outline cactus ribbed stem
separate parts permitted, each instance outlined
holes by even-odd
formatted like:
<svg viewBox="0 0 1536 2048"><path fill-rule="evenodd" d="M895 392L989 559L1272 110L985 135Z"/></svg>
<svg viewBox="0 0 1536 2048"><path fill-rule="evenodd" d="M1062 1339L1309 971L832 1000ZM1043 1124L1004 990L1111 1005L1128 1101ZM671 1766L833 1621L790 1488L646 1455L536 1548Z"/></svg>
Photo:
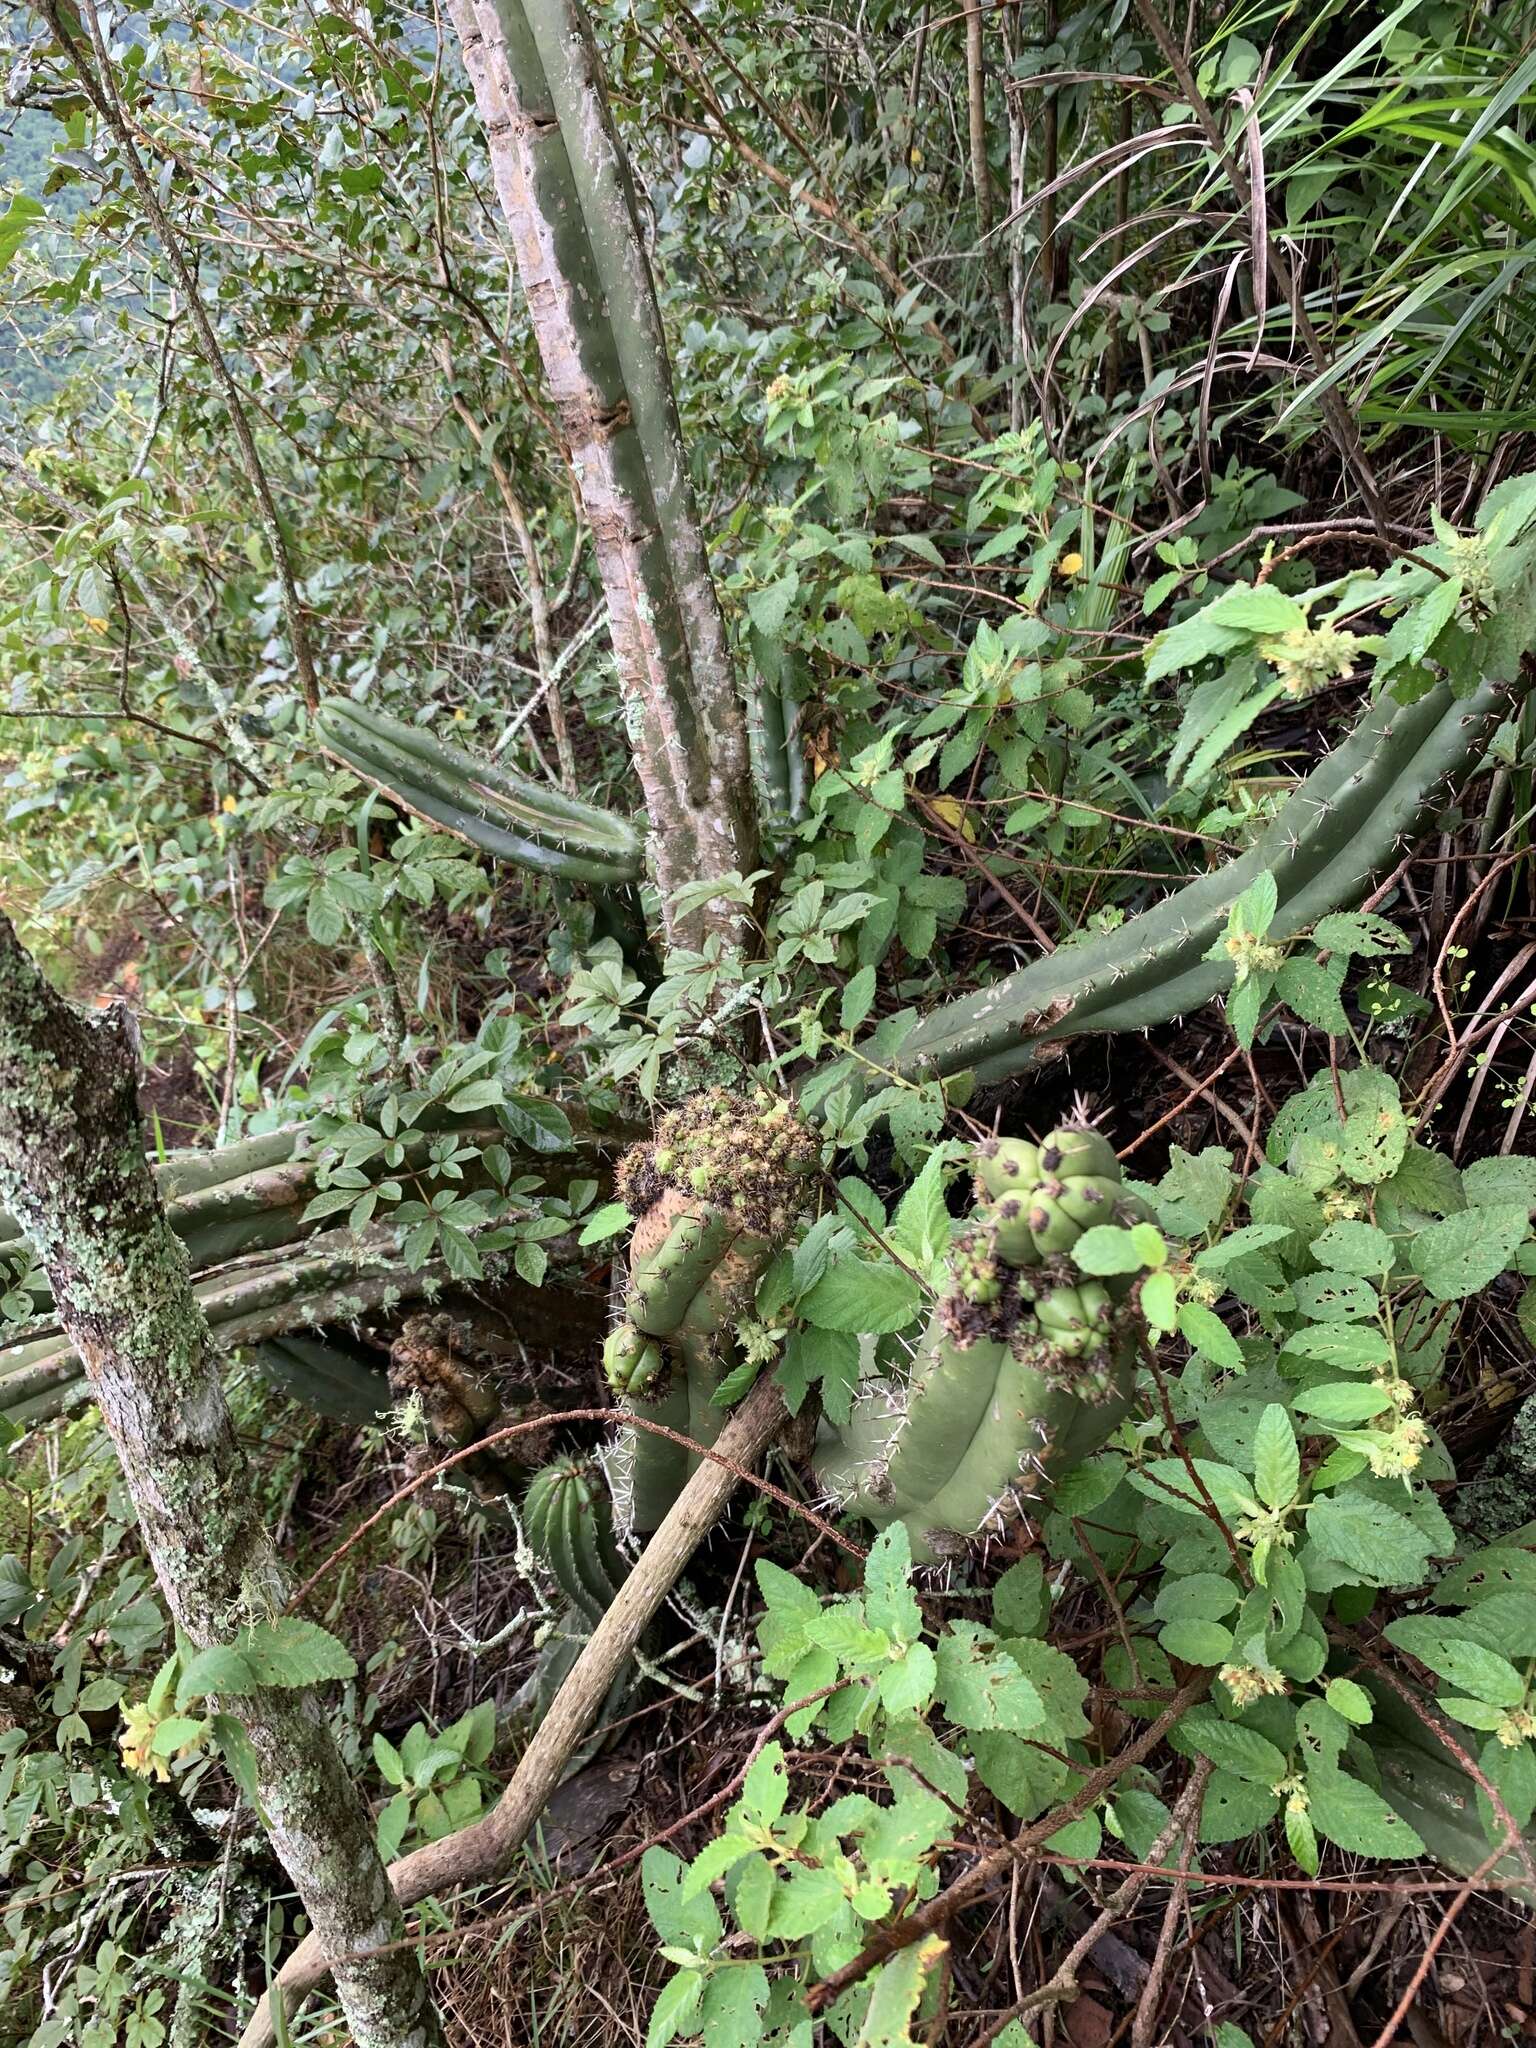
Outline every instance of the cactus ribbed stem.
<svg viewBox="0 0 1536 2048"><path fill-rule="evenodd" d="M498 859L556 879L616 888L639 877L644 870L641 838L625 819L518 776L499 763L450 744L423 730L345 700L332 698L315 715L315 730L325 748L355 773L378 785L400 806Z"/></svg>
<svg viewBox="0 0 1536 2048"><path fill-rule="evenodd" d="M1203 958L1223 932L1232 903L1262 872L1274 873L1280 897L1271 935L1283 940L1366 893L1373 879L1392 866L1456 773L1477 755L1530 682L1488 679L1462 699L1441 683L1410 707L1378 702L1346 741L1302 782L1249 853L1188 885L1110 933L1064 947L975 995L944 1005L917 1024L885 1067L911 1080L972 1070L981 1082L995 1082L1031 1065L1046 1044L1086 1031L1110 1032L1143 1028L1199 1007L1232 985L1232 964Z"/></svg>

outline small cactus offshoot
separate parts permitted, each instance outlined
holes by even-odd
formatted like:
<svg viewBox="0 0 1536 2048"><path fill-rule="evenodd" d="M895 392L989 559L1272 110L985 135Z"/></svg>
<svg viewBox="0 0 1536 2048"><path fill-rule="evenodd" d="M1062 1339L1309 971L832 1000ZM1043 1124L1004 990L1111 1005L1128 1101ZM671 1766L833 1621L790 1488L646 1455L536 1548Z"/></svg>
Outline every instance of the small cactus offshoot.
<svg viewBox="0 0 1536 2048"><path fill-rule="evenodd" d="M725 1420L714 1394L739 1358L737 1331L752 1309L757 1283L773 1251L791 1233L804 1203L806 1182L820 1160L817 1141L792 1104L760 1090L749 1096L718 1088L703 1091L661 1119L653 1143L636 1147L619 1166L616 1188L636 1219L630 1250L626 1320L610 1335L604 1356L609 1382L641 1418L665 1424L708 1446ZM687 1476L692 1459L680 1446L645 1429L632 1429L626 1444L632 1526L641 1531L656 1527Z"/></svg>
<svg viewBox="0 0 1536 2048"><path fill-rule="evenodd" d="M974 1162L977 1207L953 1243L948 1286L934 1310L904 1386L879 1376L867 1379L842 1430L824 1425L816 1472L825 1491L879 1527L900 1519L908 1529L915 1560L932 1562L1040 1504L1059 1476L1105 1442L1129 1406L1134 1382L1136 1322L1125 1282L1085 1279L1067 1255L1083 1232L1098 1222L1134 1222L1144 1211L1121 1183L1119 1166L1105 1138L1087 1127L1065 1126L1036 1143L994 1138L979 1145Z"/></svg>

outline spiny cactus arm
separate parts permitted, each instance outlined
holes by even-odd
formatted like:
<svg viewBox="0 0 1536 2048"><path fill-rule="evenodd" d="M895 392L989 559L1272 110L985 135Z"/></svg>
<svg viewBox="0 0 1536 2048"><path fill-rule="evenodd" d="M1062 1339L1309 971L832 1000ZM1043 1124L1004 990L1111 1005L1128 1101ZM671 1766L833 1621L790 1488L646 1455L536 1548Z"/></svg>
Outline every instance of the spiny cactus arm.
<svg viewBox="0 0 1536 2048"><path fill-rule="evenodd" d="M1310 927L1334 909L1358 900L1409 844L1433 810L1444 782L1480 750L1509 709L1509 700L1497 686L1486 685L1468 699L1445 702L1436 692L1439 714L1427 727L1410 726L1368 771L1355 766L1339 788L1333 808L1359 826L1327 862L1298 871L1276 864L1282 895L1271 931L1280 940ZM1225 962L1190 959L1194 944L1181 941L1177 955L1190 963L1165 979L1154 978L1129 995L1117 992L1101 1004L1092 1002L1070 1028L1110 1032L1145 1028L1195 1010L1230 987L1233 969ZM1220 937L1229 903L1199 932L1206 950ZM996 1079L1002 1070L990 1064L978 1078ZM1406 747L1417 737L1419 744L1405 763Z"/></svg>
<svg viewBox="0 0 1536 2048"><path fill-rule="evenodd" d="M915 1376L905 1393L905 1418L893 1433L883 1470L880 1492L899 1508L915 1506L936 1495L951 1479L963 1461L978 1430L984 1428L1005 1347L985 1340L962 1348L934 1320L923 1352L925 1370Z"/></svg>
<svg viewBox="0 0 1536 2048"><path fill-rule="evenodd" d="M627 1317L643 1334L653 1337L668 1337L679 1329L696 1294L714 1272L740 1229L727 1212L701 1201L678 1214L662 1244L634 1268L626 1304Z"/></svg>
<svg viewBox="0 0 1536 2048"><path fill-rule="evenodd" d="M1519 694L1507 681L1489 679L1463 700L1442 683L1411 707L1384 701L1373 708L1353 734L1304 781L1251 851L1102 937L1069 946L971 997L943 1006L915 1027L889 1065L906 1078L971 1070L988 1083L1030 1066L1044 1043L1079 1032L1138 1029L1197 1007L1230 986L1233 968L1203 958L1220 936L1233 901L1261 872L1274 872L1281 897L1272 932L1283 939L1357 896L1395 860L1450 778L1478 751Z"/></svg>
<svg viewBox="0 0 1536 2048"><path fill-rule="evenodd" d="M645 1534L658 1529L688 1480L688 1454L682 1445L643 1429L630 1429L626 1431L622 1454L627 1468L628 1524L637 1533ZM687 1435L690 1421L689 1389L684 1373L674 1372L669 1385L657 1398L630 1398L624 1404L636 1416Z"/></svg>
<svg viewBox="0 0 1536 2048"><path fill-rule="evenodd" d="M613 887L635 879L644 871L639 839L624 820L513 776L506 768L382 715L333 698L316 713L315 730L328 751L355 773L376 784L397 803L495 858L558 879Z"/></svg>
<svg viewBox="0 0 1536 2048"><path fill-rule="evenodd" d="M205 1277L193 1289L216 1346L223 1352L298 1330L351 1321L366 1310L431 1293L449 1277L441 1262L431 1261L413 1273L400 1266L395 1232L382 1232L358 1242L348 1233L326 1233L307 1242L303 1254ZM84 1368L73 1345L56 1324L27 1326L14 1344L0 1348L0 1413L44 1393L57 1393L68 1406L67 1390L84 1379Z"/></svg>

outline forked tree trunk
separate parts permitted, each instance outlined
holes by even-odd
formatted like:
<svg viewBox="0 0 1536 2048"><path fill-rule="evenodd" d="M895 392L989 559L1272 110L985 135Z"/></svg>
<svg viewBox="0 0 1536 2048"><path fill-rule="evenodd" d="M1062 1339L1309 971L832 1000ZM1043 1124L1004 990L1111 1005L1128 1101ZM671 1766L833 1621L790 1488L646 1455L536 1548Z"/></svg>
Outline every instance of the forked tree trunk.
<svg viewBox="0 0 1536 2048"><path fill-rule="evenodd" d="M153 1567L178 1627L197 1649L233 1641L245 1626L281 1615L290 1592L262 1519L260 1498L234 1433L206 1323L191 1291L185 1252L171 1229L148 1166L137 1099L138 1065L131 1021L120 1007L88 1020L51 989L0 912L0 1192L43 1259L60 1319L89 1371L102 1416L115 1445ZM415 1955L407 1945L369 1960L366 1953L402 1941L403 1920L380 1863L367 1807L350 1778L315 1690L264 1689L229 1704L250 1739L265 1824L321 1944L335 1960L338 1988L357 2048L431 2048L442 2039Z"/></svg>
<svg viewBox="0 0 1536 2048"><path fill-rule="evenodd" d="M493 172L551 394L593 536L634 754L648 809L654 867L665 905L674 889L754 868L757 833L746 724L685 462L658 303L589 28L573 0L449 0L488 141ZM738 915L718 900L678 917L667 906L668 937L694 945L712 930L735 944Z"/></svg>

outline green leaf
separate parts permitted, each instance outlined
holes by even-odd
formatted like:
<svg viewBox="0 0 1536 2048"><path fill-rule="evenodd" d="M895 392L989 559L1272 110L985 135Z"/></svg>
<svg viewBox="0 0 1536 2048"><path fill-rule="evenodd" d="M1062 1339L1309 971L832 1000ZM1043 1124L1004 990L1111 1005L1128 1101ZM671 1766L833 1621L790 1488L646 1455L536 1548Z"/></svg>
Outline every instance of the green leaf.
<svg viewBox="0 0 1536 2048"><path fill-rule="evenodd" d="M1344 1221L1329 1226L1311 1243L1310 1250L1322 1266L1360 1277L1380 1277L1390 1273L1395 1255L1394 1243L1387 1233L1365 1222Z"/></svg>
<svg viewBox="0 0 1536 2048"><path fill-rule="evenodd" d="M1332 913L1318 921L1311 934L1314 945L1321 951L1369 958L1412 952L1412 941L1386 919L1367 911Z"/></svg>
<svg viewBox="0 0 1536 2048"><path fill-rule="evenodd" d="M1253 1450L1255 1487L1263 1504L1272 1510L1284 1507L1295 1497L1299 1484L1300 1467L1298 1446L1290 1419L1282 1405L1270 1402L1265 1408L1254 1431Z"/></svg>
<svg viewBox="0 0 1536 2048"><path fill-rule="evenodd" d="M760 1963L746 1961L712 1974L707 1982L701 2012L702 2031L713 2048L756 2048L762 2037L762 2017L770 1995L768 1976ZM791 1890L799 1879L825 1877L823 1872L796 1873L781 1891ZM814 1921L801 1931L807 1933L822 1922ZM798 1939L800 1935L785 1933L781 1938ZM770 1934L778 1935L777 1924L770 1926Z"/></svg>
<svg viewBox="0 0 1536 2048"><path fill-rule="evenodd" d="M1356 1726L1367 1726L1373 1719L1374 1709L1370 1696L1360 1685L1346 1678L1334 1678L1327 1684L1325 1696L1328 1705L1347 1721Z"/></svg>
<svg viewBox="0 0 1536 2048"><path fill-rule="evenodd" d="M932 1933L903 1949L875 1975L870 2001L856 2039L855 2048L911 2048L910 2023L923 1994L924 1986L947 1952L948 1942Z"/></svg>
<svg viewBox="0 0 1536 2048"><path fill-rule="evenodd" d="M1352 1427L1368 1422L1391 1406L1389 1394L1374 1382L1355 1382L1334 1383L1298 1391L1292 1400L1296 1411L1334 1427Z"/></svg>
<svg viewBox="0 0 1536 2048"><path fill-rule="evenodd" d="M666 2048L680 2032L693 2032L692 2022L701 2004L705 1980L698 1969L681 1969L664 1984L653 2008L646 2036L645 2048Z"/></svg>
<svg viewBox="0 0 1536 2048"><path fill-rule="evenodd" d="M1425 1578L1434 1543L1408 1516L1370 1500L1348 1495L1341 1497L1325 1497L1314 1502L1307 1513L1307 1534L1320 1553L1353 1571L1362 1585L1416 1585Z"/></svg>
<svg viewBox="0 0 1536 2048"><path fill-rule="evenodd" d="M869 1551L864 1573L865 1614L869 1627L882 1631L896 1643L914 1643L922 1634L922 1612L910 1586L911 1568L910 1539L904 1522L895 1521L882 1531Z"/></svg>
<svg viewBox="0 0 1536 2048"><path fill-rule="evenodd" d="M1505 1657L1455 1633L1456 1623L1415 1615L1389 1623L1385 1634L1395 1646L1408 1651L1458 1690L1497 1707L1510 1708L1522 1705L1526 1692L1526 1680Z"/></svg>
<svg viewBox="0 0 1536 2048"><path fill-rule="evenodd" d="M198 1653L183 1668L177 1691L177 1707L208 1694L233 1697L249 1695L263 1687L297 1689L328 1681L349 1679L356 1675L356 1661L344 1645L316 1623L297 1617L289 1617L251 1627L233 1645L212 1647Z"/></svg>
<svg viewBox="0 0 1536 2048"><path fill-rule="evenodd" d="M1314 1765L1306 1775L1310 1818L1318 1833L1350 1853L1381 1858L1409 1858L1425 1854L1425 1845L1416 1831L1373 1790L1332 1765Z"/></svg>
<svg viewBox="0 0 1536 2048"><path fill-rule="evenodd" d="M572 1149L573 1133L568 1117L556 1104L541 1097L523 1094L511 1094L499 1103L498 1120L508 1134L537 1153L558 1153Z"/></svg>
<svg viewBox="0 0 1536 2048"><path fill-rule="evenodd" d="M1348 1037L1349 1023L1340 999L1340 975L1315 960L1298 955L1284 962L1275 976L1275 994L1303 1021L1335 1037Z"/></svg>
<svg viewBox="0 0 1536 2048"><path fill-rule="evenodd" d="M1212 1709L1193 1709L1184 1716L1177 1729L1177 1747L1206 1758L1234 1777L1271 1787L1286 1775L1287 1761L1283 1752L1256 1730L1225 1720Z"/></svg>
<svg viewBox="0 0 1536 2048"><path fill-rule="evenodd" d="M1023 1675L1013 1658L992 1646L989 1632L972 1623L953 1623L939 1640L937 1692L953 1722L967 1729L1027 1732L1045 1719L1045 1707L1035 1686Z"/></svg>
<svg viewBox="0 0 1536 2048"><path fill-rule="evenodd" d="M1000 1634L1011 1637L1040 1635L1049 1619L1050 1601L1045 1587L1043 1562L1037 1554L1032 1554L1012 1564L994 1586L992 1597L993 1621Z"/></svg>
<svg viewBox="0 0 1536 2048"><path fill-rule="evenodd" d="M595 1208L582 1227L582 1235L575 1240L580 1245L597 1245L629 1228L629 1211L622 1202L604 1202L601 1208Z"/></svg>
<svg viewBox="0 0 1536 2048"><path fill-rule="evenodd" d="M799 1309L807 1319L825 1329L847 1333L882 1334L899 1330L915 1319L922 1304L918 1283L908 1271L888 1262L878 1262L846 1255L833 1261L816 1285L800 1299Z"/></svg>
<svg viewBox="0 0 1536 2048"><path fill-rule="evenodd" d="M1212 1572L1197 1572L1181 1577L1167 1576L1158 1592L1153 1610L1160 1620L1190 1619L1219 1620L1237 1606L1240 1596L1237 1587L1228 1579Z"/></svg>
<svg viewBox="0 0 1536 2048"><path fill-rule="evenodd" d="M1530 1227L1528 1208L1522 1203L1482 1204L1423 1227L1408 1246L1409 1262L1433 1297L1445 1301L1460 1299L1478 1291L1509 1268Z"/></svg>
<svg viewBox="0 0 1536 2048"><path fill-rule="evenodd" d="M1375 1327L1341 1323L1330 1323L1297 1330L1284 1340L1285 1353L1348 1370L1386 1365L1392 1357L1391 1346L1384 1332Z"/></svg>
<svg viewBox="0 0 1536 2048"><path fill-rule="evenodd" d="M1240 1370L1243 1364L1243 1355L1236 1338L1216 1314L1205 1305L1186 1300L1178 1309L1176 1324L1179 1333L1195 1350L1223 1370Z"/></svg>
<svg viewBox="0 0 1536 2048"><path fill-rule="evenodd" d="M866 965L858 970L849 980L842 991L840 1002L840 1027L844 1033L852 1032L865 1021L872 1007L876 990L876 968L872 965Z"/></svg>
<svg viewBox="0 0 1536 2048"><path fill-rule="evenodd" d="M1073 1260L1083 1272L1095 1276L1135 1273L1147 1263L1131 1229L1113 1224L1090 1225L1071 1247Z"/></svg>
<svg viewBox="0 0 1536 2048"><path fill-rule="evenodd" d="M1228 1659L1232 1651L1234 1639L1230 1629L1213 1621L1197 1619L1176 1619L1165 1624L1159 1632L1158 1641L1168 1654L1193 1665L1219 1665Z"/></svg>
<svg viewBox="0 0 1536 2048"><path fill-rule="evenodd" d="M26 193L16 192L11 196L6 212L0 216L0 269L4 269L17 253L29 229L45 216L46 209L40 201Z"/></svg>
<svg viewBox="0 0 1536 2048"><path fill-rule="evenodd" d="M1296 1862L1306 1875L1316 1877L1320 1863L1316 1831L1309 1814L1298 1806L1294 1808L1288 1801L1283 1818L1287 1841Z"/></svg>

